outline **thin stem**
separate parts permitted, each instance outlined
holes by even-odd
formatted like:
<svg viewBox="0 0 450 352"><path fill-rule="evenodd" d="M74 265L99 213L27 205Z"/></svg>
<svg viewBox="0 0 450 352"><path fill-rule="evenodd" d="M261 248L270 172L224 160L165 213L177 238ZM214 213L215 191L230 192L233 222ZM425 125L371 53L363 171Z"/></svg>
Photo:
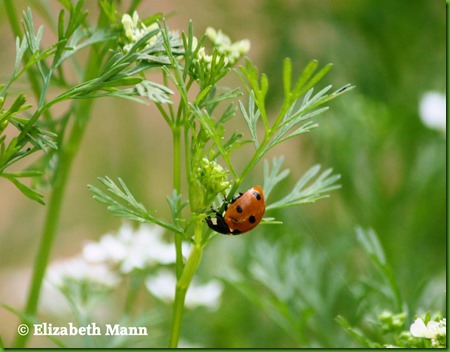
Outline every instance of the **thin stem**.
<svg viewBox="0 0 450 352"><path fill-rule="evenodd" d="M63 199L65 194L66 187L72 164L82 138L85 128L85 124L76 123L73 128L67 144L60 149L59 156L60 163L53 190L52 191L48 205L46 217L36 258L33 273L31 286L29 291L25 310L25 314L33 317L36 313L42 284L49 258L56 234L59 222ZM87 116L90 112L92 104L92 100L85 100L80 103L80 108L78 111L78 116ZM18 335L15 345L16 348L23 348L28 340L28 335L22 336Z"/></svg>
<svg viewBox="0 0 450 352"><path fill-rule="evenodd" d="M191 251L188 258L181 277L178 279L176 287L175 298L173 309L172 323L169 341L169 348L177 348L181 329L181 325L184 308L184 304L187 291L193 276L195 273L201 261L203 247L197 240L201 241L202 231L202 220L196 221L195 226L194 243L191 247Z"/></svg>
<svg viewBox="0 0 450 352"><path fill-rule="evenodd" d="M171 332L169 344L169 347L177 347L180 330L182 314L183 314L185 296L187 291L187 288L183 290L177 286L176 289L174 306L173 307L173 314ZM173 146L173 186L179 195L181 188L181 130L178 124L175 121L175 126L172 126ZM175 233L176 268L176 272L177 282L181 279L183 272L182 237ZM173 110L170 111L173 115Z"/></svg>
<svg viewBox="0 0 450 352"><path fill-rule="evenodd" d="M181 131L178 125L172 128L173 138L173 187L177 192L177 194L180 194L181 188ZM176 261L176 275L178 280L180 278L183 270L182 242L182 238L179 234L175 233L175 239Z"/></svg>
<svg viewBox="0 0 450 352"><path fill-rule="evenodd" d="M188 289L183 290L177 286L176 288L175 299L173 309L172 323L168 347L171 348L178 348L178 342L180 334L181 323L184 307L185 296Z"/></svg>
<svg viewBox="0 0 450 352"><path fill-rule="evenodd" d="M236 177L233 185L229 193L229 198L231 198L237 191L243 179L244 180L248 174L254 167L264 155L264 151L273 133L269 132L265 135L265 136L261 144L241 174L240 177Z"/></svg>

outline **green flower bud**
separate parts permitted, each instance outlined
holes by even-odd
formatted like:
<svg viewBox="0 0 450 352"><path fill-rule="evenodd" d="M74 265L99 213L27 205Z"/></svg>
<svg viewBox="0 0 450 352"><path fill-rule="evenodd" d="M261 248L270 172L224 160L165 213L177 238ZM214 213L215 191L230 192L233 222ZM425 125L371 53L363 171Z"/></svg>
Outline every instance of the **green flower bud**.
<svg viewBox="0 0 450 352"><path fill-rule="evenodd" d="M218 164L214 161L210 161L206 158L202 158L196 172L199 182L208 196L205 198L210 198L210 195L212 195L214 199L217 194L226 190L230 186L230 182L227 180L228 172L225 170Z"/></svg>

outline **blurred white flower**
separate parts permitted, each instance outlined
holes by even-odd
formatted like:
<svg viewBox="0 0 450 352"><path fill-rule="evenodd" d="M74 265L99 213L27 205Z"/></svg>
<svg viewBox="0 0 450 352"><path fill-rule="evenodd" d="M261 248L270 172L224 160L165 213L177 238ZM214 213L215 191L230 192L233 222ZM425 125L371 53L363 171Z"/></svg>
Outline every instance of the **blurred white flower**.
<svg viewBox="0 0 450 352"><path fill-rule="evenodd" d="M207 283L202 285L193 280L190 285L186 295L185 302L186 307L193 308L200 306L203 306L213 310L218 308L220 305L220 300L223 289L223 285L217 280L212 280ZM164 269L159 270L155 276L149 276L146 280L145 284L150 293L165 302L171 302L174 300L174 296L176 283L176 278L172 271Z"/></svg>
<svg viewBox="0 0 450 352"><path fill-rule="evenodd" d="M213 42L214 46L220 54L224 54L229 64L232 65L244 54L250 50L250 41L246 39L235 42L235 43L231 42L231 39L220 30L216 30L212 27L208 27L205 33L208 38Z"/></svg>
<svg viewBox="0 0 450 352"><path fill-rule="evenodd" d="M430 91L423 94L420 101L419 110L420 117L424 125L429 128L439 130L445 131L446 127L446 99L445 95L437 92Z"/></svg>
<svg viewBox="0 0 450 352"><path fill-rule="evenodd" d="M219 55L216 58L216 64L220 61L222 56L224 58L224 62L226 66L231 66L235 64L244 54L250 50L250 41L246 39L239 41L233 43L230 38L226 35L220 30L216 30L212 27L208 27L205 33L208 38L212 41L214 47ZM197 54L197 60L205 64L207 69L210 70L213 57L212 55L207 55L204 47L201 47Z"/></svg>
<svg viewBox="0 0 450 352"><path fill-rule="evenodd" d="M115 287L120 281L120 277L109 268L108 266L101 263L91 263L79 256L72 258L53 262L47 269L46 277L49 282L56 287L63 288L68 280L79 282L86 282L98 284L110 288Z"/></svg>
<svg viewBox="0 0 450 352"><path fill-rule="evenodd" d="M430 321L425 325L424 321L421 318L417 318L414 322L410 327L410 333L415 337L419 337L431 339L435 339L441 336L446 336L446 319L443 319L438 322L434 321Z"/></svg>
<svg viewBox="0 0 450 352"><path fill-rule="evenodd" d="M172 272L168 270L162 269L157 272L155 276L148 276L145 282L146 288L155 296L163 301L168 302L174 301L173 300L176 282L176 278Z"/></svg>
<svg viewBox="0 0 450 352"><path fill-rule="evenodd" d="M61 289L51 284L48 280L44 280L41 293L42 298L39 305L39 312L41 313L64 317L71 313L71 308L69 303L66 297L62 294Z"/></svg>
<svg viewBox="0 0 450 352"><path fill-rule="evenodd" d="M145 269L160 264L170 264L175 262L176 258L173 244L163 241L163 229L157 226L148 224L141 224L137 230L134 230L130 224L124 223L121 227L116 235L112 234L107 234L102 237L99 242L90 242L85 245L83 249L83 256L86 260L94 262L104 262L119 266L119 272L126 274L136 269ZM183 242L182 252L187 252L189 244Z"/></svg>
<svg viewBox="0 0 450 352"><path fill-rule="evenodd" d="M221 302L220 300L223 289L223 285L219 281L215 280L212 280L202 285L196 284L196 281L192 282L188 290L186 297L186 305L190 307L203 306L213 310L218 308Z"/></svg>
<svg viewBox="0 0 450 352"><path fill-rule="evenodd" d="M159 28L157 23L153 23L148 27L138 19L140 18L138 14L135 10L132 17L128 14L123 15L121 20L125 33L128 43L124 45L123 49L126 53L131 49L132 45L144 36L149 33ZM147 42L148 46L154 44L160 34L158 33L150 38Z"/></svg>

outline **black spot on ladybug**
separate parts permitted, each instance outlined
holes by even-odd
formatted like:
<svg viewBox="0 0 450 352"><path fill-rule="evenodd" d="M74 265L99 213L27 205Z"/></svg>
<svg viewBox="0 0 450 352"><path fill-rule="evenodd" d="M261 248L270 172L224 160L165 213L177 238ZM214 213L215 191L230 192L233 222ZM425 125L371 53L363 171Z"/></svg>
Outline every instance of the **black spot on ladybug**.
<svg viewBox="0 0 450 352"><path fill-rule="evenodd" d="M254 193L253 193L255 197L257 200L261 200L261 196L258 192L254 191Z"/></svg>
<svg viewBox="0 0 450 352"><path fill-rule="evenodd" d="M242 207L239 205L236 207L236 211L239 213L242 213L243 211Z"/></svg>
<svg viewBox="0 0 450 352"><path fill-rule="evenodd" d="M254 223L256 222L256 219L254 215L251 215L249 218L249 222L253 224Z"/></svg>

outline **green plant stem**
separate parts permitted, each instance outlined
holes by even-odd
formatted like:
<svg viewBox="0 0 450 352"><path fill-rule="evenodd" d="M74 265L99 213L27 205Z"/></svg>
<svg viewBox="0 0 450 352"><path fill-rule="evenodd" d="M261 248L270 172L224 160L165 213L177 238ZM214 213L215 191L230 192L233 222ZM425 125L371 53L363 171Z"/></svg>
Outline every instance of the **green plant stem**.
<svg viewBox="0 0 450 352"><path fill-rule="evenodd" d="M175 125L172 130L173 134L173 158L174 162L173 171L173 186L179 195L180 194L181 188L181 132L179 126ZM176 261L176 272L177 280L180 278L183 270L182 242L182 237L178 234L174 233L175 239Z"/></svg>
<svg viewBox="0 0 450 352"><path fill-rule="evenodd" d="M180 288L177 283L173 311L172 324L169 343L169 347L177 348L180 331L181 322L184 306L184 302L187 289ZM181 188L181 131L178 125L176 124L172 127L173 141L173 186L179 195ZM183 266L182 243L182 237L174 233L176 257L176 272L177 282L180 281L183 275ZM173 111L171 111L172 117L173 115Z"/></svg>
<svg viewBox="0 0 450 352"><path fill-rule="evenodd" d="M49 200L46 217L36 258L33 273L31 285L29 292L25 309L25 314L33 317L36 313L42 284L49 258L56 234L67 183L73 161L80 144L86 125L86 123L75 123L71 133L67 144L60 149L58 161L60 162L58 173L55 178L55 183ZM87 100L79 103L80 107L77 112L77 116L88 116L90 112L92 104L92 100ZM28 340L28 335L22 336L18 335L15 345L16 348L23 348Z"/></svg>
<svg viewBox="0 0 450 352"><path fill-rule="evenodd" d="M178 342L180 334L181 323L184 307L185 296L188 289L184 290L180 289L177 284L173 309L172 322L168 348L178 348Z"/></svg>
<svg viewBox="0 0 450 352"><path fill-rule="evenodd" d="M49 200L46 217L35 262L30 289L29 291L25 309L25 316L34 316L37 311L41 287L58 227L63 199L65 194L66 187L72 164L80 145L90 114L93 102L92 100L82 100L74 103L74 115L76 119L66 144L61 145L58 154L58 160L60 164L56 175L54 185ZM96 49L92 48L90 54L87 65L87 69L85 79L89 79L95 76L96 71L98 68L98 57ZM26 345L29 335L20 336L18 334L14 345L17 348L22 348Z"/></svg>
<svg viewBox="0 0 450 352"><path fill-rule="evenodd" d="M169 348L177 348L180 334L182 317L183 316L184 306L186 294L193 276L195 273L201 261L203 246L196 239L201 239L202 223L201 219L195 223L194 243L191 247L191 250L182 274L177 282L173 310L172 322L169 343Z"/></svg>

